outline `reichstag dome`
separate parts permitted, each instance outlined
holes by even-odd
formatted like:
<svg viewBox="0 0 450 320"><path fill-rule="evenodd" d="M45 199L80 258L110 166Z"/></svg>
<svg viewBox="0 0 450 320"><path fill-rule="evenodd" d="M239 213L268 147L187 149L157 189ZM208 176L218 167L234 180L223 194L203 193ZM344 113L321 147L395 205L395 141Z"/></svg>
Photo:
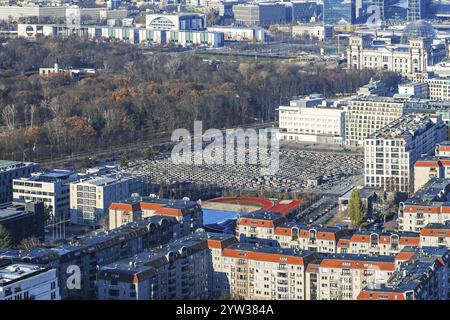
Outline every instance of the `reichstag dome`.
<svg viewBox="0 0 450 320"><path fill-rule="evenodd" d="M409 39L411 39L419 37L427 38L431 40L433 40L436 36L436 32L434 28L433 28L431 24L423 20L416 20L418 21L414 21L407 24L404 29L401 38L401 43L406 44L408 43Z"/></svg>

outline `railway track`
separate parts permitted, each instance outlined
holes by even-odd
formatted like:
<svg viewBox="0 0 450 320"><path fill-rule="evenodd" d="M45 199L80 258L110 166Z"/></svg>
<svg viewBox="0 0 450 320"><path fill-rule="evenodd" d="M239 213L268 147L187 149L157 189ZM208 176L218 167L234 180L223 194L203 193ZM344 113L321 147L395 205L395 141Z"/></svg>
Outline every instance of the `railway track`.
<svg viewBox="0 0 450 320"><path fill-rule="evenodd" d="M60 166L73 165L74 162L80 161L88 157L101 161L107 160L114 161L121 159L118 156L128 151L142 150L151 147L159 146L158 147L174 144L171 140L171 132L167 131L162 131L158 132L148 133L153 136L147 140L142 140L138 142L128 143L123 145L111 146L105 150L87 153L86 152L68 155L56 158L38 160L40 164L45 167L56 167ZM276 122L260 122L233 128L225 128L219 129L224 134L226 130L239 128L246 129L260 129L274 126Z"/></svg>

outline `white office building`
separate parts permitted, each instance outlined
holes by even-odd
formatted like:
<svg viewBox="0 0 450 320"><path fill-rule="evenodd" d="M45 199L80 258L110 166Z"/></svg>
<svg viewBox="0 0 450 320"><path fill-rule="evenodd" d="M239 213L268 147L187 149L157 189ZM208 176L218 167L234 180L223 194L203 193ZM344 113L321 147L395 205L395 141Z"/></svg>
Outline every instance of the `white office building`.
<svg viewBox="0 0 450 320"><path fill-rule="evenodd" d="M447 133L446 127L440 116L423 114L411 114L403 116L369 136L365 141L364 148L364 158L365 186L380 188L389 192L403 192L408 193L414 191L414 163L424 155L429 155L433 154L437 143L445 140Z"/></svg>
<svg viewBox="0 0 450 320"><path fill-rule="evenodd" d="M322 106L323 98L319 97L308 97L303 99L291 101L289 106L281 106L278 108L279 114L279 139L284 141L307 142L330 144L342 144L345 130L345 112L343 108Z"/></svg>
<svg viewBox="0 0 450 320"><path fill-rule="evenodd" d="M78 175L75 171L67 170L60 170L56 169L45 172L34 173L29 177L21 178L13 180L13 200L21 202L42 201L47 208L51 210L51 214L59 221L69 219L70 215L70 190L69 185L78 179Z"/></svg>
<svg viewBox="0 0 450 320"><path fill-rule="evenodd" d="M127 199L133 194L142 194L146 191L147 177L125 172L116 172L114 173L109 173L93 177L89 177L85 180L81 180L70 184L70 214L72 223L77 224L95 226L100 226L106 223L109 213L108 209L111 203L121 201Z"/></svg>

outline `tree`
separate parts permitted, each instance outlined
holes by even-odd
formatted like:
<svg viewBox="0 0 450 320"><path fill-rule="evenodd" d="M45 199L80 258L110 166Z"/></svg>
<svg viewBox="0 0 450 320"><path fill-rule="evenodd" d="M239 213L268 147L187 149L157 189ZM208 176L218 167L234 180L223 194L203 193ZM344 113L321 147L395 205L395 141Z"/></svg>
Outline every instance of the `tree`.
<svg viewBox="0 0 450 320"><path fill-rule="evenodd" d="M23 239L18 246L19 249L22 250L29 250L33 249L42 245L42 244L41 240L34 236L31 236L31 237Z"/></svg>
<svg viewBox="0 0 450 320"><path fill-rule="evenodd" d="M1 225L0 226L0 248L9 248L12 246L10 234L9 234L8 230Z"/></svg>
<svg viewBox="0 0 450 320"><path fill-rule="evenodd" d="M50 222L53 217L53 213L51 208L46 206L45 208L44 206L44 214L45 224L51 223Z"/></svg>
<svg viewBox="0 0 450 320"><path fill-rule="evenodd" d="M86 168L86 169L91 167L92 165L91 160L88 158L84 158L80 163L80 167L82 168Z"/></svg>
<svg viewBox="0 0 450 320"><path fill-rule="evenodd" d="M120 162L120 167L123 168L128 168L129 162L129 156L128 152L125 152L125 153L122 158Z"/></svg>
<svg viewBox="0 0 450 320"><path fill-rule="evenodd" d="M360 193L360 189L356 187L357 188L354 188L351 194L349 205L349 216L354 226L359 226L363 218L363 207Z"/></svg>

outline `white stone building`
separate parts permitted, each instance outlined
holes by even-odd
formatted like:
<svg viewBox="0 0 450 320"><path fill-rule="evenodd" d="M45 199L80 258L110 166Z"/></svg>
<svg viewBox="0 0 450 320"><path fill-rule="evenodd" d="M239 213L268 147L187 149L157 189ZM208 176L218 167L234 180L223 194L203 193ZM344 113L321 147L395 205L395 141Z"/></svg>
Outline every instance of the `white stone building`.
<svg viewBox="0 0 450 320"><path fill-rule="evenodd" d="M377 187L389 192L395 191L408 193L413 191L413 187L414 163L424 155L429 155L433 154L436 143L446 139L447 129L440 116L421 114L409 114L401 117L374 133L365 139L364 148L364 155L365 185L368 187Z"/></svg>

